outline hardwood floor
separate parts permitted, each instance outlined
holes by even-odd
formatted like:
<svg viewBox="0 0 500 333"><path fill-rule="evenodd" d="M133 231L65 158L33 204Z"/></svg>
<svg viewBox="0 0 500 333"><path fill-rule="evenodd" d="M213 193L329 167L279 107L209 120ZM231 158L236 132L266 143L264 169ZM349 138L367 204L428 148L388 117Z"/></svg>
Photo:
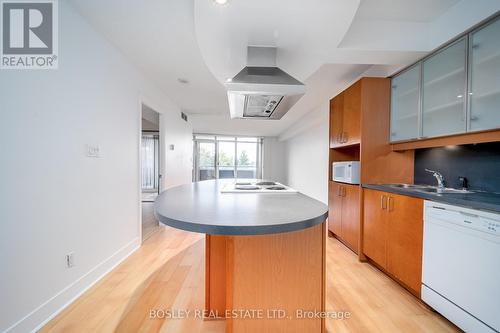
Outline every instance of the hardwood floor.
<svg viewBox="0 0 500 333"><path fill-rule="evenodd" d="M204 309L204 235L186 232L162 226L159 231L149 238L140 249L70 306L42 328L41 332L203 332L213 333L225 331L225 321L204 321L191 314L188 319L150 319L150 310L187 309ZM457 328L437 314L429 310L414 297L381 272L369 265L358 262L357 256L333 238L327 238L327 310L348 312L351 317L344 319L327 319L327 332L460 332Z"/></svg>

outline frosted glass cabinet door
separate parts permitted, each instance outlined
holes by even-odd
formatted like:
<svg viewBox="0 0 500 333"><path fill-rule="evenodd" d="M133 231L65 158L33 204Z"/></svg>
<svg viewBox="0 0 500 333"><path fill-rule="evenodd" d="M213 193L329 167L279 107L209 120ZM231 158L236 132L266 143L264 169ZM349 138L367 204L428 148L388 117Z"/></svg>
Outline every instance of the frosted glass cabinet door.
<svg viewBox="0 0 500 333"><path fill-rule="evenodd" d="M470 44L470 84L469 88L470 110L470 116L469 129L472 131L500 128L500 19L497 20L471 35Z"/></svg>
<svg viewBox="0 0 500 333"><path fill-rule="evenodd" d="M419 134L419 108L420 64L417 65L391 79L391 128L390 141L393 142L418 138Z"/></svg>
<svg viewBox="0 0 500 333"><path fill-rule="evenodd" d="M466 72L466 43L465 39L461 39L423 62L423 137L432 137L465 132L466 130L465 102Z"/></svg>

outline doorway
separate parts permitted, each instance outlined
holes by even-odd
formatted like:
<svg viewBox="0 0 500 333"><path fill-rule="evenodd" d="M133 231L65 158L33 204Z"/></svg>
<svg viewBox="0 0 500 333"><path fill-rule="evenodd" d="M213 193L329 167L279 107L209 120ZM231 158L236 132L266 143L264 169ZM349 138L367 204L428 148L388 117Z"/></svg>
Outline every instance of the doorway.
<svg viewBox="0 0 500 333"><path fill-rule="evenodd" d="M142 242L150 237L154 232L158 230L159 222L155 217L153 208L155 200L161 190L161 175L160 171L161 165L160 128L160 114L143 103L141 109L141 147L140 151L141 167L141 197L142 219Z"/></svg>

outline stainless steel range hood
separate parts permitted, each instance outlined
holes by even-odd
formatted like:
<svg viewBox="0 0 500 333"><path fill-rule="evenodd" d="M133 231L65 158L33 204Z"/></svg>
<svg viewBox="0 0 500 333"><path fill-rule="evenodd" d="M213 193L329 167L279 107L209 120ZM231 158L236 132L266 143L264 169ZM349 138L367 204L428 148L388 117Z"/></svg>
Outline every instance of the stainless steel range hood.
<svg viewBox="0 0 500 333"><path fill-rule="evenodd" d="M227 90L231 118L256 119L279 119L302 97L305 92L305 85L279 68L274 66L247 66L240 71L235 77L225 83ZM268 59L275 55L275 48L249 47L249 65L257 63L273 64L275 59ZM262 56L263 52L257 49L263 49L267 58ZM255 56L256 52L259 56L257 61L255 61Z"/></svg>

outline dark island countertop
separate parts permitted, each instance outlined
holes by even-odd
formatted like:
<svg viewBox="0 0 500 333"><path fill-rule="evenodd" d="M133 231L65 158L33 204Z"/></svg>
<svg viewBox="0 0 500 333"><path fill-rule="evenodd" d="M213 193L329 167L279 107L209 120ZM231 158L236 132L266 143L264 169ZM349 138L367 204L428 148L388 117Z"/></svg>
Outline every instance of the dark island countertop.
<svg viewBox="0 0 500 333"><path fill-rule="evenodd" d="M167 190L160 194L154 204L155 215L162 223L176 228L199 233L227 235L257 235L287 232L301 230L325 222L328 214L328 207L321 202L300 193L221 193L221 188L227 184L228 180L209 180L175 187Z"/></svg>
<svg viewBox="0 0 500 333"><path fill-rule="evenodd" d="M471 193L425 193L412 188L400 188L392 186L389 184L362 184L364 188L372 189L392 193L410 196L432 201L454 205L460 206L468 208L488 211L498 213L500 213L500 193L492 193L488 192L474 191Z"/></svg>

